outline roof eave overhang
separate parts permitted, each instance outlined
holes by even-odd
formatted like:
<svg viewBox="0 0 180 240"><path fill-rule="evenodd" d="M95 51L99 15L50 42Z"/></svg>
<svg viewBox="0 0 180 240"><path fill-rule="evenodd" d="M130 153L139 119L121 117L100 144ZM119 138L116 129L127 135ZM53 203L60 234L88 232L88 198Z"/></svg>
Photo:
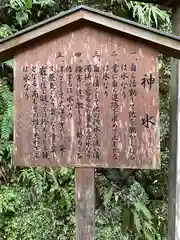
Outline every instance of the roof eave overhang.
<svg viewBox="0 0 180 240"><path fill-rule="evenodd" d="M45 34L54 32L55 31L62 28L67 25L76 22L81 19L83 18L83 11L79 11L69 15L66 15L59 19L54 19L54 20L49 22L49 21L45 24L39 24L32 28L26 29L5 39L4 38L2 42L0 42L0 62L5 61L14 57L18 52L20 47L26 43L27 43L33 40L43 37Z"/></svg>
<svg viewBox="0 0 180 240"><path fill-rule="evenodd" d="M17 33L5 39L0 40L0 61L2 62L14 57L17 53L21 45L33 40L37 39L45 35L54 31L59 30L69 24L77 22L82 19L92 23L100 25L118 32L126 34L132 37L138 38L148 44L152 44L158 51L166 54L173 57L180 59L180 37L170 34L166 34L155 29L147 27L125 19L117 17L111 14L106 13L87 7L81 6L52 18Z"/></svg>

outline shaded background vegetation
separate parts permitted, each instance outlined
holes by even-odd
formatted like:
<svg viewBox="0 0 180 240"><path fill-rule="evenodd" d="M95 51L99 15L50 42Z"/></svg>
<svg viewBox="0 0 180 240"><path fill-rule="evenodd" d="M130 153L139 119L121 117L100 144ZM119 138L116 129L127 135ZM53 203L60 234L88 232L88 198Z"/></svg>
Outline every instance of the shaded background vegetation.
<svg viewBox="0 0 180 240"><path fill-rule="evenodd" d="M68 240L75 239L75 213L74 182L74 169L63 168L54 170L50 168L48 169L36 168L17 168L13 166L12 152L13 136L13 118L12 109L13 103L12 99L13 95L13 60L0 64L0 240L51 240L55 239ZM96 218L97 240L114 240L118 239L127 240L154 240L167 239L167 169L169 158L168 159L169 90L170 66L169 59L161 55L159 56L160 88L161 130L161 159L162 165L161 170L152 171L148 170L96 169ZM166 31L171 31L171 14L170 10L162 10L158 6L149 4L124 0L79 0L75 1L63 0L0 0L0 39L8 36L18 31L80 4L86 4L117 15L123 17Z"/></svg>

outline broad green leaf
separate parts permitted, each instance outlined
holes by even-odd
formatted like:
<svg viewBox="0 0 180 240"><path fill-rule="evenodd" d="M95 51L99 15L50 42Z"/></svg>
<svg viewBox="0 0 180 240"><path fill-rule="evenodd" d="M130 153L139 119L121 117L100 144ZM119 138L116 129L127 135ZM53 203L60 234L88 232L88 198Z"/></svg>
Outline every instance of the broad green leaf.
<svg viewBox="0 0 180 240"><path fill-rule="evenodd" d="M150 222L144 221L144 228L145 230L150 232L153 233L155 232L155 230L153 226L153 224L150 220Z"/></svg>
<svg viewBox="0 0 180 240"><path fill-rule="evenodd" d="M13 205L12 205L8 207L8 211L9 210L13 212L15 212L15 209Z"/></svg>
<svg viewBox="0 0 180 240"><path fill-rule="evenodd" d="M11 8L12 8L17 11L18 11L22 10L21 11L23 10L25 5L25 1L23 0L9 0L9 1Z"/></svg>
<svg viewBox="0 0 180 240"><path fill-rule="evenodd" d="M152 15L155 22L156 27L158 27L158 18L157 20L158 13L157 8L152 6L151 11L152 11Z"/></svg>
<svg viewBox="0 0 180 240"><path fill-rule="evenodd" d="M109 203L111 199L113 193L111 189L108 191L108 189L104 195L104 204L106 207Z"/></svg>
<svg viewBox="0 0 180 240"><path fill-rule="evenodd" d="M26 0L26 7L27 9L31 9L32 7L32 0Z"/></svg>
<svg viewBox="0 0 180 240"><path fill-rule="evenodd" d="M137 231L139 234L141 231L141 222L139 217L136 211L133 211L133 214L134 224Z"/></svg>
<svg viewBox="0 0 180 240"><path fill-rule="evenodd" d="M147 219L151 220L152 218L152 216L150 212L146 207L145 205L140 202L136 202L138 203L134 203L135 206L137 210L142 212Z"/></svg>
<svg viewBox="0 0 180 240"><path fill-rule="evenodd" d="M28 18L28 13L26 12L19 11L17 12L16 13L16 19L21 27L22 27L23 23L26 22L27 22Z"/></svg>
<svg viewBox="0 0 180 240"><path fill-rule="evenodd" d="M122 225L125 232L127 228L131 226L130 225L131 220L130 219L132 215L130 214L132 214L130 210L131 209L125 208L122 214Z"/></svg>
<svg viewBox="0 0 180 240"><path fill-rule="evenodd" d="M155 240L154 236L147 232L144 232L144 239L147 240Z"/></svg>

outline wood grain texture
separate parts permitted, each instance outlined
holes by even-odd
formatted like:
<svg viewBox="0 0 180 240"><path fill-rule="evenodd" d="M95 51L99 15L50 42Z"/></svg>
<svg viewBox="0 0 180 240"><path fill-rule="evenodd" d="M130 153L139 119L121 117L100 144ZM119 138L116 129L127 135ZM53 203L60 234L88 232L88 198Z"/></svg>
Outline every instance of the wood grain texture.
<svg viewBox="0 0 180 240"><path fill-rule="evenodd" d="M171 91L171 128L170 135L171 133L170 140L170 151L169 172L169 209L168 214L169 212L168 221L168 240L180 240L180 61L176 59L172 59L172 68ZM173 30L175 34L180 35L180 3L175 4L174 1L173 10Z"/></svg>
<svg viewBox="0 0 180 240"><path fill-rule="evenodd" d="M28 166L57 167L61 166L119 168L158 168L160 164L159 103L159 91L157 51L143 43L111 32L99 29L91 25L79 27L62 34L52 35L50 39L35 43L20 53L15 58L15 70L14 93L15 111L14 130L15 136L14 157L16 166Z"/></svg>
<svg viewBox="0 0 180 240"><path fill-rule="evenodd" d="M94 240L95 238L95 181L94 172L95 172L94 168L76 168L76 240Z"/></svg>

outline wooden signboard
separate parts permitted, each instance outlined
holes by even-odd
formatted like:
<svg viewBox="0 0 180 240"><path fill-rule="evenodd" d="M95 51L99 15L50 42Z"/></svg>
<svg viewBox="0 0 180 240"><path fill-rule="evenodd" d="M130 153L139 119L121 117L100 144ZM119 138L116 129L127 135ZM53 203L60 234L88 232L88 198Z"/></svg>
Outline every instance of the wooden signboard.
<svg viewBox="0 0 180 240"><path fill-rule="evenodd" d="M158 80L158 51L176 58L180 59L180 38L171 34L167 34L103 12L84 6L80 6L56 16L4 39L0 39L0 60L5 61L14 57L15 61L14 100L14 161L16 166L26 166L59 167L63 166L76 167L76 240L95 240L94 220L95 204L94 168L143 168L154 169L160 167L159 89ZM172 136L171 140L174 160L178 160L177 148L178 144L177 137L177 121L173 121L177 116L178 109L177 94L179 71L178 67L179 61L173 60L173 92L172 99L174 104L172 108ZM170 218L173 226L169 225L170 229L169 236L175 239L175 225L179 220L176 213L178 208L175 199L169 202L172 206ZM179 19L179 7L174 4L174 27ZM172 175L178 168L172 160ZM177 192L173 184L172 190ZM173 179L178 178L175 173Z"/></svg>
<svg viewBox="0 0 180 240"><path fill-rule="evenodd" d="M17 166L32 166L55 167L66 166L100 168L157 168L160 164L159 129L158 70L157 51L140 42L106 31L101 31L91 26L85 26L63 34L59 34L48 39L34 43L23 49L15 56L15 70L14 101L15 107L14 134L15 138L14 157Z"/></svg>

